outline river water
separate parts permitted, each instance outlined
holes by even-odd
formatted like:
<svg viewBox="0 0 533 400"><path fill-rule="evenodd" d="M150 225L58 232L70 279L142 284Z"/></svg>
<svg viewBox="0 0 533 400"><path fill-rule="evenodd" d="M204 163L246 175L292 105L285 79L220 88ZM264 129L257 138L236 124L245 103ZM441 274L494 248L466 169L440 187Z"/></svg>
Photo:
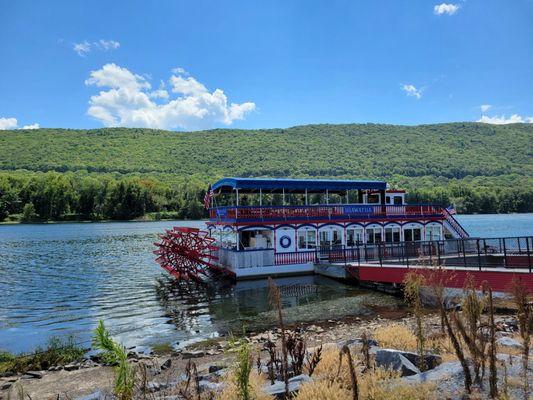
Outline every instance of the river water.
<svg viewBox="0 0 533 400"><path fill-rule="evenodd" d="M175 225L204 227L204 221L168 221L163 222L132 222L19 225L0 225L0 350L26 352L46 343L51 336L74 335L79 343L89 347L92 332L99 319L103 319L113 335L127 346L165 343L180 346L230 331L239 331L244 326L251 328L265 327L274 322L269 312L266 280L242 282L236 284L222 283L204 288L176 283L154 262L153 245L158 233ZM319 276L277 279L283 295L283 304L288 322L312 321L350 315L368 315L401 308L400 302L393 297L356 288ZM533 235L533 214L457 216L471 236L492 237Z"/></svg>

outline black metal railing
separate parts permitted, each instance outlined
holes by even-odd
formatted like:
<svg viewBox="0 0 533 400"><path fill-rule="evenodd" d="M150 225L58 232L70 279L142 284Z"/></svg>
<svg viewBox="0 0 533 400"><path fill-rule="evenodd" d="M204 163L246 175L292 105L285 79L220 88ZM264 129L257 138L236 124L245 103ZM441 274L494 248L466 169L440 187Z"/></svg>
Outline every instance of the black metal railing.
<svg viewBox="0 0 533 400"><path fill-rule="evenodd" d="M424 265L477 268L506 268L527 269L531 274L533 266L533 236L525 237L489 238L471 238L434 241L401 242L393 243L359 244L353 247L335 246L320 247L315 250L315 262L355 263L359 264L371 262L382 265L391 264L397 264L409 266Z"/></svg>

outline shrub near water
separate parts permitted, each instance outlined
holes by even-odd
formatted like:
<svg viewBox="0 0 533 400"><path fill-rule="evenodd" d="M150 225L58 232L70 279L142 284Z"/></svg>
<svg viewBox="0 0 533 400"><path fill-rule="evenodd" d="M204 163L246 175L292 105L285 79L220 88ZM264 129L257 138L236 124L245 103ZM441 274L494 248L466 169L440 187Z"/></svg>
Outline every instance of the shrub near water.
<svg viewBox="0 0 533 400"><path fill-rule="evenodd" d="M46 348L37 348L33 353L26 355L15 355L5 352L0 352L0 373L5 372L10 372L23 373L32 370L45 370L52 366L63 365L79 360L83 357L85 350L76 344L73 337L68 337L65 339L54 337L48 340Z"/></svg>

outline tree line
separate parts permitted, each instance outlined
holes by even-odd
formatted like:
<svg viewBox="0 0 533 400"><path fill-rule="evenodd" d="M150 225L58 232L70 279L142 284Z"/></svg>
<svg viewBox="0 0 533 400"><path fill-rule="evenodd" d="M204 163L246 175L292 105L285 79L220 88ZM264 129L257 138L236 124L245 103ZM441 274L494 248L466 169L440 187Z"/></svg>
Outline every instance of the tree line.
<svg viewBox="0 0 533 400"><path fill-rule="evenodd" d="M42 173L18 173L2 172L0 176L0 221L9 220L31 221L38 220L130 220L148 215L154 219L166 218L179 219L200 219L208 216L203 206L203 199L207 186L206 182L192 179L188 181L169 183L148 177L115 177L104 175L88 175L52 172ZM533 188L527 186L492 188L478 187L459 182L440 187L417 188L409 190L408 199L409 203L432 203L444 206L454 204L459 213L494 213L533 212Z"/></svg>
<svg viewBox="0 0 533 400"><path fill-rule="evenodd" d="M28 176L15 176L7 174L0 175L0 221L16 216L22 220L130 220L155 212L154 218L198 219L206 216L202 201L206 186L193 183L167 185L153 179L133 177L114 178L105 176L81 176L52 172L40 174L32 174Z"/></svg>

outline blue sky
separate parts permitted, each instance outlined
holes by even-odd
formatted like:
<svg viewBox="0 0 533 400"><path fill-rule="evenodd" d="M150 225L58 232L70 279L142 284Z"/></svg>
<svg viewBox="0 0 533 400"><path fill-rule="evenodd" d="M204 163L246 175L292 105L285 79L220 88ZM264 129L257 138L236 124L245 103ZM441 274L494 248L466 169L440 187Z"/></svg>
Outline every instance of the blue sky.
<svg viewBox="0 0 533 400"><path fill-rule="evenodd" d="M533 0L453 0L444 2L424 0L358 1L111 1L48 1L0 0L0 128L46 127L91 128L106 126L138 126L182 130L190 130L217 127L258 128L286 127L314 123L368 123L415 124L480 120L495 123L533 121Z"/></svg>

